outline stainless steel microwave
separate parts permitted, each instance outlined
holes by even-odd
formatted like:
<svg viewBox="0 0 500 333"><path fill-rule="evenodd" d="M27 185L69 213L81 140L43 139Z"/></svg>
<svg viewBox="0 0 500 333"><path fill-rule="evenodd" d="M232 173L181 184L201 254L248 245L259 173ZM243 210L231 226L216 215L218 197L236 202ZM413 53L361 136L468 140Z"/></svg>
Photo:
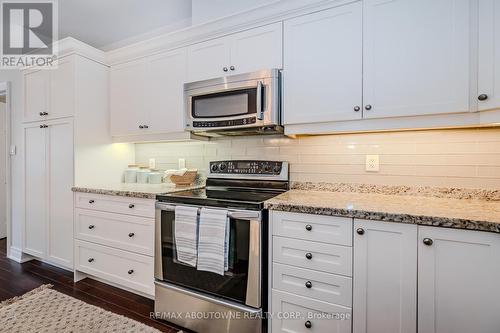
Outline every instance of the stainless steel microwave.
<svg viewBox="0 0 500 333"><path fill-rule="evenodd" d="M185 108L185 128L195 134L209 136L236 135L265 134L283 133L281 110L281 71L276 69L272 69L249 73L184 84Z"/></svg>

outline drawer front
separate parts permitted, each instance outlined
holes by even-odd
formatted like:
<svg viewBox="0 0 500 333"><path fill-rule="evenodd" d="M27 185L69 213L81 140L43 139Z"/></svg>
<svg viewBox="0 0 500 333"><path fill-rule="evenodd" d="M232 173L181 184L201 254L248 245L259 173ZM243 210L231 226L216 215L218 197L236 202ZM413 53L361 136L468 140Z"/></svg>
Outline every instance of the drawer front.
<svg viewBox="0 0 500 333"><path fill-rule="evenodd" d="M93 210L109 212L123 214L153 218L155 217L155 200L151 199L130 198L117 196L92 194L88 193L76 193L75 204L77 208L89 209Z"/></svg>
<svg viewBox="0 0 500 333"><path fill-rule="evenodd" d="M318 300L350 307L352 306L352 279L348 277L326 273L299 268L275 263L273 266L273 289L288 292Z"/></svg>
<svg viewBox="0 0 500 333"><path fill-rule="evenodd" d="M139 291L148 295L154 295L154 267L153 258L95 244L77 240L75 243L76 270L80 271L117 284Z"/></svg>
<svg viewBox="0 0 500 333"><path fill-rule="evenodd" d="M89 210L76 208L75 213L75 230L77 239L88 241L150 256L154 256L154 219Z"/></svg>
<svg viewBox="0 0 500 333"><path fill-rule="evenodd" d="M272 215L273 235L288 237L340 245L352 246L352 233L353 219L350 218L293 213L273 211Z"/></svg>
<svg viewBox="0 0 500 333"><path fill-rule="evenodd" d="M282 319L278 315L272 319L272 333L278 333L351 333L351 308L313 300L303 297L275 290L272 290L272 314L282 313ZM293 316L292 318L286 316Z"/></svg>
<svg viewBox="0 0 500 333"><path fill-rule="evenodd" d="M286 264L303 268L352 277L352 248L350 247L326 244L288 238L273 236L273 262L278 263Z"/></svg>

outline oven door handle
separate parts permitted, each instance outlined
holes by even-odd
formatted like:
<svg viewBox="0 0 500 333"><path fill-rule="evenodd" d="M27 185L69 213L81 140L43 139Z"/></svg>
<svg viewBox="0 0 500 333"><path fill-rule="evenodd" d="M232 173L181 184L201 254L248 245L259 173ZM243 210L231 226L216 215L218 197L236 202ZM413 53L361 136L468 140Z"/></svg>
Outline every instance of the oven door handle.
<svg viewBox="0 0 500 333"><path fill-rule="evenodd" d="M233 219L246 220L256 220L254 219L260 220L262 214L258 211L236 210L228 210L228 217ZM175 211L176 205L167 204L160 202L156 202L156 209L166 211ZM202 211L200 206L198 209L198 214ZM210 207L210 209L217 209L217 207ZM191 206L189 205L178 205L181 206ZM224 208L219 208L222 209Z"/></svg>
<svg viewBox="0 0 500 333"><path fill-rule="evenodd" d="M263 85L262 81L258 81L257 85L256 102L257 119L260 120L264 120L264 113L262 99L263 99L262 95L263 91Z"/></svg>

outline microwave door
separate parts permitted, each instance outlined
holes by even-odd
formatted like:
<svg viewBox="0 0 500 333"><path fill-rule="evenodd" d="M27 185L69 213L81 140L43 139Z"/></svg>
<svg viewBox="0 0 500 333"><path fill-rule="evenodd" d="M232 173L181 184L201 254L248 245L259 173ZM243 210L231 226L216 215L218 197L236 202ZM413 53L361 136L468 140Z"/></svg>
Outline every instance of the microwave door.
<svg viewBox="0 0 500 333"><path fill-rule="evenodd" d="M191 117L193 120L222 119L235 119L241 117L255 116L257 113L257 108L259 103L256 98L261 97L261 93L258 93L257 87L253 88L248 88L230 91L226 91L202 95L192 96L191 101Z"/></svg>

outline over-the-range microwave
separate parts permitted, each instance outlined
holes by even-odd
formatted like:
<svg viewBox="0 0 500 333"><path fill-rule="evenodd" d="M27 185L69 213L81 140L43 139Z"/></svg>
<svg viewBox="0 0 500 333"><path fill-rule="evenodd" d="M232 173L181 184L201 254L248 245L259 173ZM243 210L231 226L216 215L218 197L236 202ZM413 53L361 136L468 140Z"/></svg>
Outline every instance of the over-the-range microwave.
<svg viewBox="0 0 500 333"><path fill-rule="evenodd" d="M272 69L255 72L184 84L185 108L185 128L195 134L209 136L236 135L265 134L283 133L281 109L281 71L277 69Z"/></svg>

